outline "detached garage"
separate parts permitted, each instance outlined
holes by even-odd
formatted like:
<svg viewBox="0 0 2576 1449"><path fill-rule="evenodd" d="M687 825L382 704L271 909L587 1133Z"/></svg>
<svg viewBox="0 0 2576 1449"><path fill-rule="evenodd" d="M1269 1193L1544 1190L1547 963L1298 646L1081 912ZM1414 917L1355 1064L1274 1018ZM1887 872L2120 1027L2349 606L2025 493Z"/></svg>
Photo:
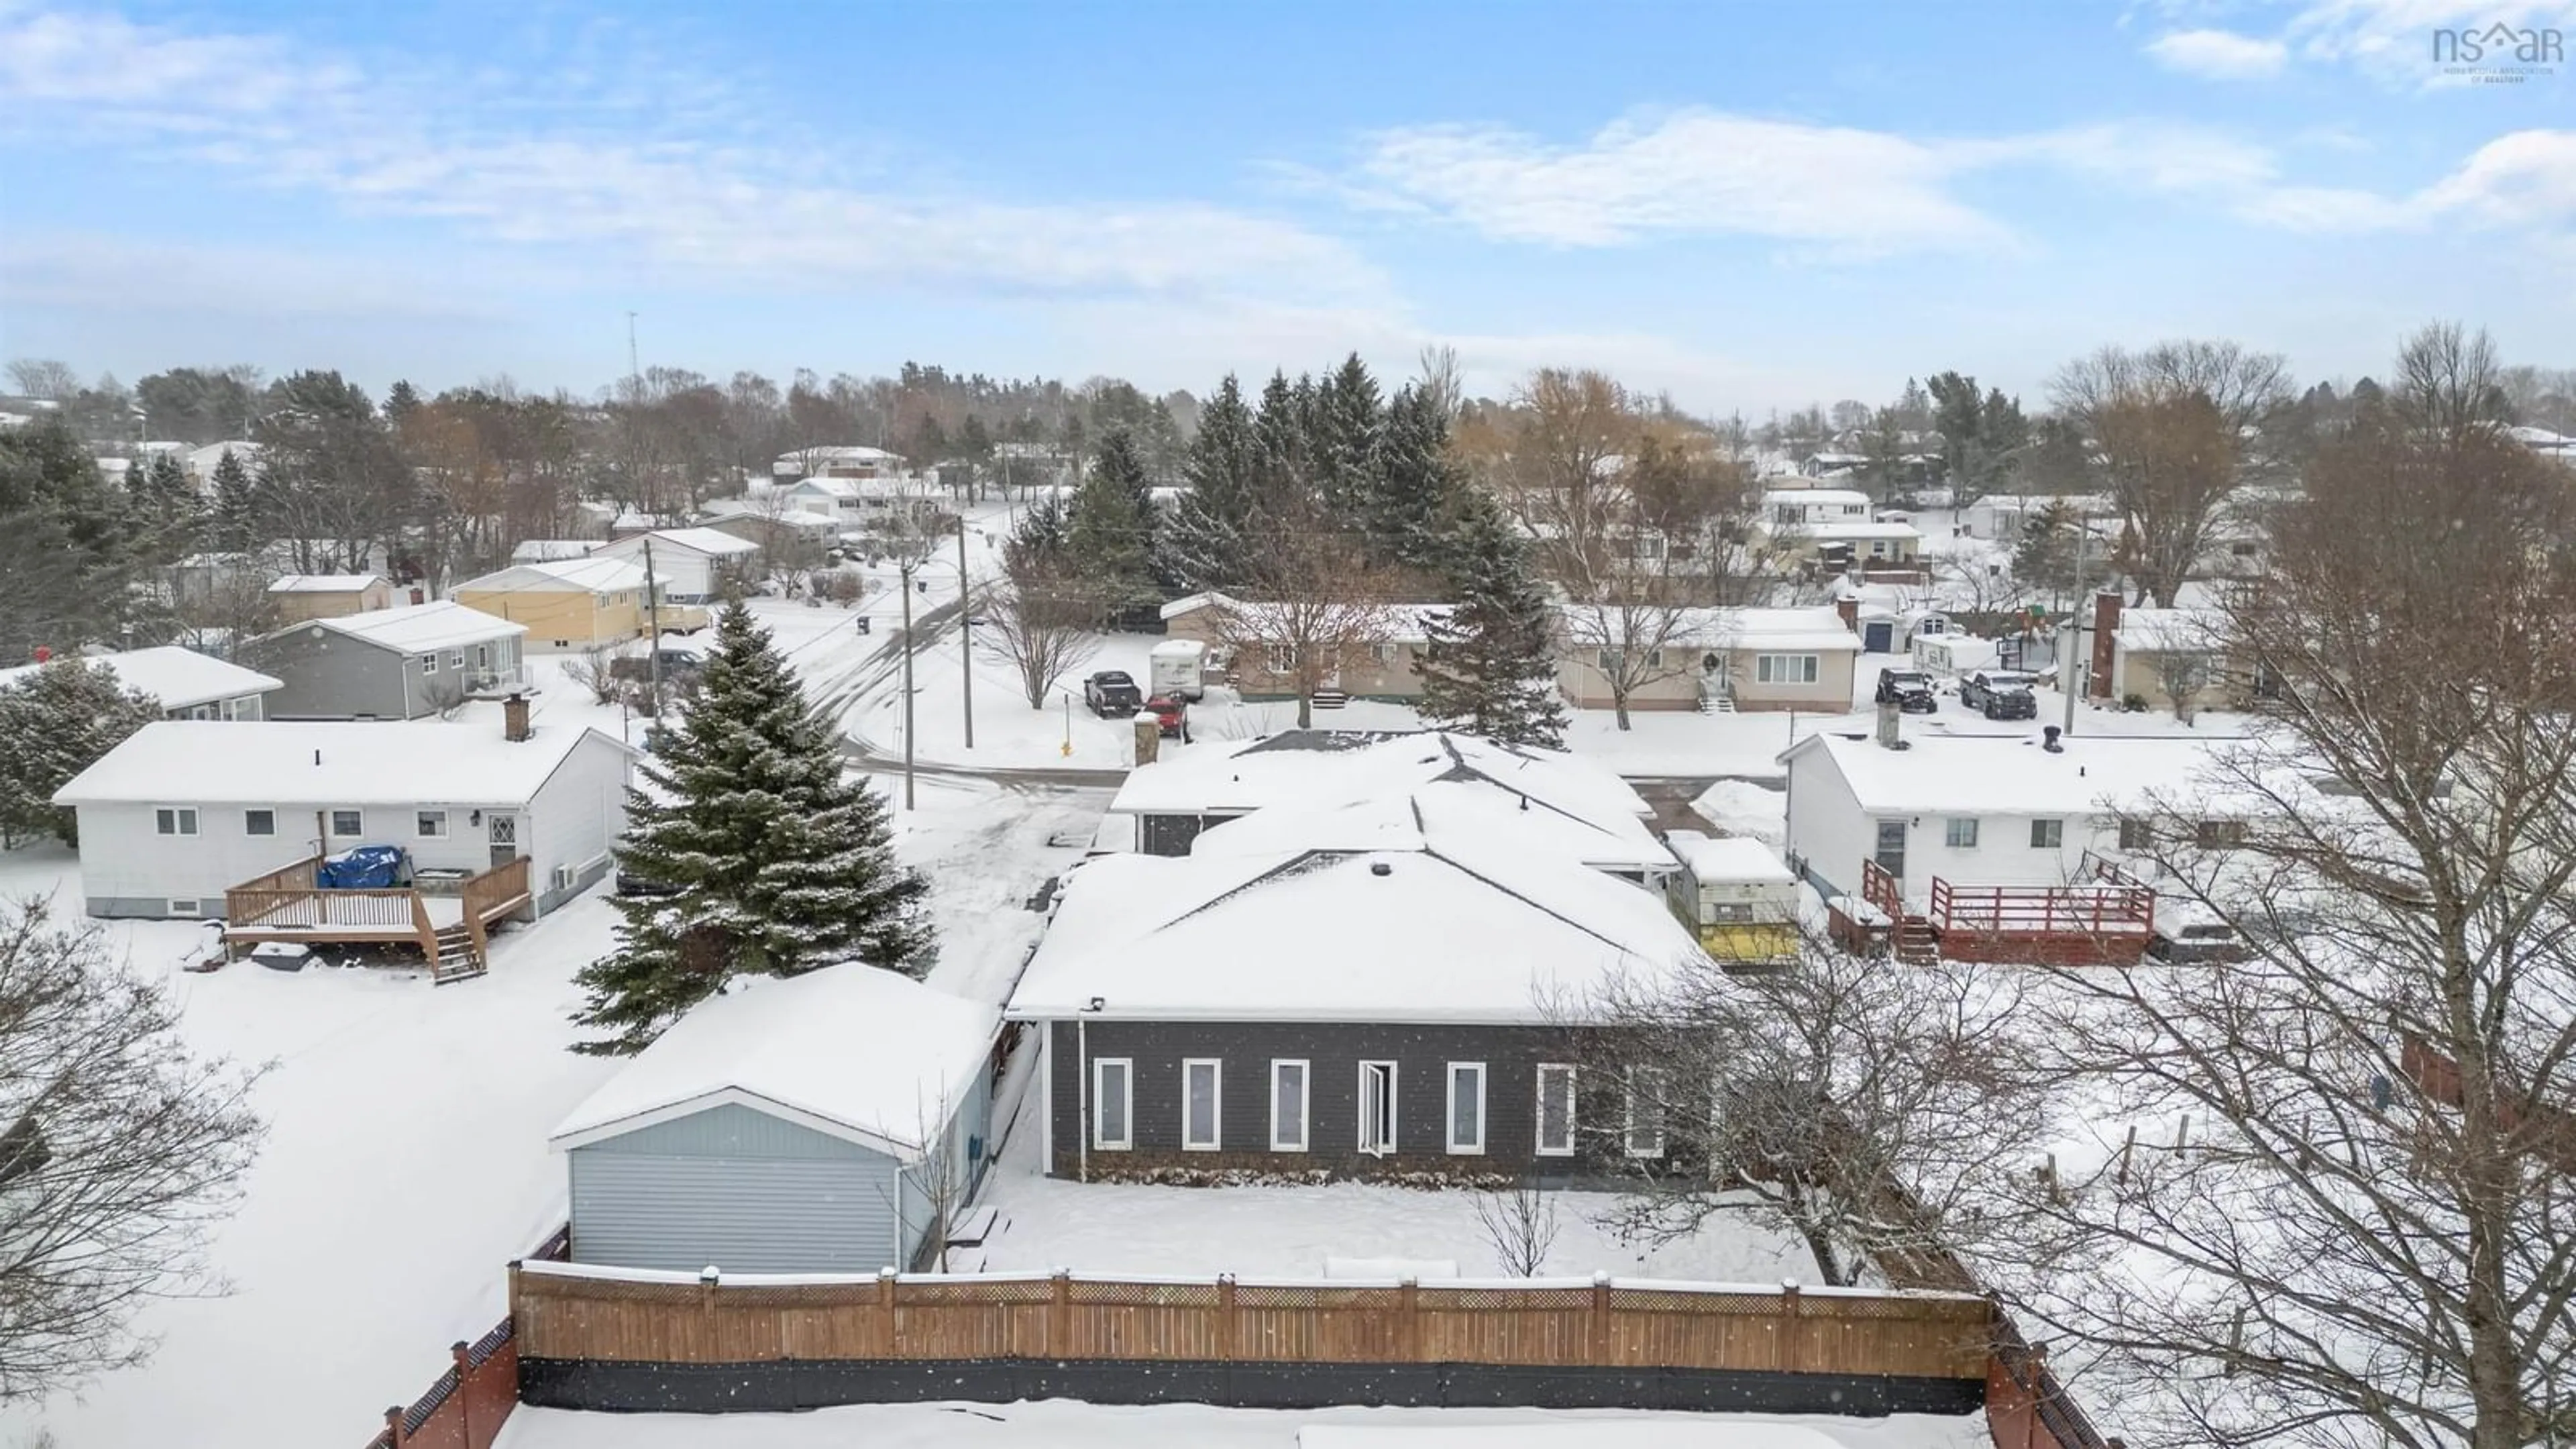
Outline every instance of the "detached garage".
<svg viewBox="0 0 2576 1449"><path fill-rule="evenodd" d="M974 1190L988 1157L991 1069L999 1013L889 972L853 962L789 979L752 978L690 1012L570 1115L550 1140L569 1162L572 1258L575 1262L693 1272L712 1265L730 1273L866 1272L916 1265L944 1234L941 1207L953 1214Z"/></svg>

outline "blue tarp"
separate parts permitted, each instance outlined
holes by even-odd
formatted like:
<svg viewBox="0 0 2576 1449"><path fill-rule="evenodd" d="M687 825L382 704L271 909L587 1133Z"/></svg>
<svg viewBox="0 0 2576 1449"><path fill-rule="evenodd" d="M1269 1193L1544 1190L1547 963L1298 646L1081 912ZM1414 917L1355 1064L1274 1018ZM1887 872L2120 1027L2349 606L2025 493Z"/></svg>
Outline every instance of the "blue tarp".
<svg viewBox="0 0 2576 1449"><path fill-rule="evenodd" d="M373 845L355 847L327 858L316 869L316 886L325 889L381 889L407 884L410 876L407 854L401 847Z"/></svg>

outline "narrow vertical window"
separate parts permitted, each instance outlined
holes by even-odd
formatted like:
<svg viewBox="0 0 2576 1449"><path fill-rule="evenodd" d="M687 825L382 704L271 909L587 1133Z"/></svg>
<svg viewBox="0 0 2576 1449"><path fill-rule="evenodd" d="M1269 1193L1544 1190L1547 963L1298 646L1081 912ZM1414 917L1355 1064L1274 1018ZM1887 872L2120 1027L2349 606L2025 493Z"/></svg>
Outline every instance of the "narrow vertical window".
<svg viewBox="0 0 2576 1449"><path fill-rule="evenodd" d="M1537 1068L1536 1154L1542 1156L1572 1156L1575 1150L1575 1100L1576 1068L1569 1064L1542 1064Z"/></svg>
<svg viewBox="0 0 2576 1449"><path fill-rule="evenodd" d="M1664 1105L1660 1075L1650 1069L1635 1068L1627 1076L1624 1128L1625 1153L1632 1158L1661 1157L1665 1150Z"/></svg>
<svg viewBox="0 0 2576 1449"><path fill-rule="evenodd" d="M1397 1064L1392 1061L1371 1061L1359 1063L1359 1097L1358 1150L1367 1154L1382 1156L1397 1151Z"/></svg>
<svg viewBox="0 0 2576 1449"><path fill-rule="evenodd" d="M1221 1064L1217 1059L1187 1059L1182 1063L1183 1089L1183 1149L1193 1151L1214 1151L1220 1148Z"/></svg>
<svg viewBox="0 0 2576 1449"><path fill-rule="evenodd" d="M1132 1148L1132 1062L1127 1059L1094 1059L1093 1146L1101 1150L1126 1150Z"/></svg>
<svg viewBox="0 0 2576 1449"><path fill-rule="evenodd" d="M1308 1150L1309 1062L1302 1060L1274 1060L1271 1065L1271 1150L1278 1152L1303 1152Z"/></svg>
<svg viewBox="0 0 2576 1449"><path fill-rule="evenodd" d="M1485 1065L1473 1062L1448 1063L1447 1151L1454 1155L1482 1154L1485 1146Z"/></svg>

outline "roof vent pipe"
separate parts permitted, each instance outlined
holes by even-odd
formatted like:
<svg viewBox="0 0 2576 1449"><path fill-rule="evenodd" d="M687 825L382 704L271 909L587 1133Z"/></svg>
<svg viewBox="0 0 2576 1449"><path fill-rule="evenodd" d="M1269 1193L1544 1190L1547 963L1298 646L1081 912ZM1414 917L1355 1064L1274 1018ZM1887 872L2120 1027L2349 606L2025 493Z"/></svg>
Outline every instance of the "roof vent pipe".
<svg viewBox="0 0 2576 1449"><path fill-rule="evenodd" d="M1372 861L1370 871L1373 876L1380 877L1390 876L1393 868L1389 862L1382 860Z"/></svg>

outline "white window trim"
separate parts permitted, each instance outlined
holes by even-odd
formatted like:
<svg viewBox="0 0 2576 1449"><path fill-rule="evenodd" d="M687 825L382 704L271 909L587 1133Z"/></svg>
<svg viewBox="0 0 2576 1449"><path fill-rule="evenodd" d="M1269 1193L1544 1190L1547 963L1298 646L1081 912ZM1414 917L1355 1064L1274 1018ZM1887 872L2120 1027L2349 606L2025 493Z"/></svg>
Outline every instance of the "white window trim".
<svg viewBox="0 0 2576 1449"><path fill-rule="evenodd" d="M1135 1077L1132 1058L1094 1058L1092 1062L1091 1128L1093 1151L1132 1151ZM1114 1068L1122 1075L1123 1089L1121 1094L1122 1114L1117 1134L1113 1137L1100 1105L1106 1096L1101 1084L1108 1072Z"/></svg>
<svg viewBox="0 0 2576 1449"><path fill-rule="evenodd" d="M1271 1113L1270 1118L1270 1151L1307 1153L1312 1136L1311 1101L1312 1068L1310 1059L1273 1059L1270 1064ZM1282 1136L1280 1106L1282 1100L1279 1083L1281 1068L1297 1067L1296 1118L1300 1132L1294 1142L1286 1141Z"/></svg>
<svg viewBox="0 0 2576 1449"><path fill-rule="evenodd" d="M443 810L416 810L415 829L417 839L443 839L449 837L448 812ZM420 827L433 816L436 822L436 830L425 830Z"/></svg>
<svg viewBox="0 0 2576 1449"><path fill-rule="evenodd" d="M1486 1100L1487 1068L1485 1062L1451 1062L1446 1065L1447 1108L1444 1120L1444 1135L1446 1150L1450 1155L1482 1155L1486 1152L1487 1126ZM1458 1110L1460 1095L1460 1078L1471 1072L1475 1080L1476 1136L1472 1142L1462 1143L1457 1136Z"/></svg>
<svg viewBox="0 0 2576 1449"><path fill-rule="evenodd" d="M273 808L265 809L245 808L243 830L246 837L267 837L276 835L276 812ZM263 815L268 816L268 829L264 831L252 829L252 817Z"/></svg>
<svg viewBox="0 0 2576 1449"><path fill-rule="evenodd" d="M1662 1125L1658 1125L1652 1149L1641 1149L1636 1145L1639 1098L1638 1082L1641 1076L1651 1080L1651 1073L1632 1068L1624 1087L1622 1134L1621 1142L1623 1155L1631 1159L1643 1160L1663 1157L1666 1153L1668 1133Z"/></svg>
<svg viewBox="0 0 2576 1449"><path fill-rule="evenodd" d="M170 898L167 903L169 916L182 918L192 918L204 915L202 898Z"/></svg>
<svg viewBox="0 0 2576 1449"><path fill-rule="evenodd" d="M1577 1149L1577 1106L1579 1099L1579 1076L1575 1065L1566 1063L1541 1063L1537 1066L1534 1108L1534 1155L1544 1157L1573 1157ZM1565 1140L1561 1146L1550 1146L1545 1139L1548 1086L1552 1075L1561 1075L1565 1085Z"/></svg>
<svg viewBox="0 0 2576 1449"><path fill-rule="evenodd" d="M1756 655L1755 683L1762 684L1793 685L1816 684L1820 679L1820 656L1814 654L1771 653Z"/></svg>
<svg viewBox="0 0 2576 1449"><path fill-rule="evenodd" d="M1212 1152L1222 1149L1222 1117L1223 1081L1222 1060L1217 1058L1183 1058L1181 1065L1180 1117L1181 1143L1183 1151ZM1211 1110L1209 1122L1211 1134L1205 1141L1193 1141L1190 1134L1191 1081L1193 1070L1206 1067L1211 1075Z"/></svg>
<svg viewBox="0 0 2576 1449"><path fill-rule="evenodd" d="M326 822L331 832L331 838L358 838L366 834L363 809L347 809L334 807L326 811ZM356 817L356 828L346 831L338 830L339 817L344 814Z"/></svg>
<svg viewBox="0 0 2576 1449"><path fill-rule="evenodd" d="M2063 849L2065 822L2063 818L2035 818L2030 820L2030 848L2038 850ZM2038 839L2042 826L2053 826L2055 839L2044 843Z"/></svg>
<svg viewBox="0 0 2576 1449"><path fill-rule="evenodd" d="M155 807L155 820L156 834L176 838L191 838L199 836L201 823L197 807ZM161 828L166 816L169 828Z"/></svg>
<svg viewBox="0 0 2576 1449"><path fill-rule="evenodd" d="M1393 1155L1400 1144L1400 1063L1390 1058L1358 1061L1359 1088L1355 1097L1357 1151L1368 1152L1368 1124L1366 1083L1372 1067L1387 1068L1386 1120L1387 1124L1386 1140L1376 1155Z"/></svg>
<svg viewBox="0 0 2576 1449"><path fill-rule="evenodd" d="M437 674L437 656L434 652L419 656L420 673L425 676L431 676Z"/></svg>
<svg viewBox="0 0 2576 1449"><path fill-rule="evenodd" d="M1980 817L1946 817L1944 823L1944 838L1945 848L1962 850L1979 848L1981 836ZM1966 827L1967 838L1963 841L1958 838L1962 824Z"/></svg>

